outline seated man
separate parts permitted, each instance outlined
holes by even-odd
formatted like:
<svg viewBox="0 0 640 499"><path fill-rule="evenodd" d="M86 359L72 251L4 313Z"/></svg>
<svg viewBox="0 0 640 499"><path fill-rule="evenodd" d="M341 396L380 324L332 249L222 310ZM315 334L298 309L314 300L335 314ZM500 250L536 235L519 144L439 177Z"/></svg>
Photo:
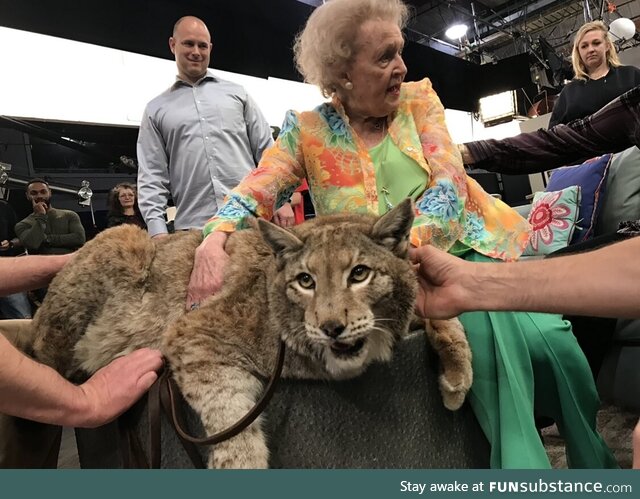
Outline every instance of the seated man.
<svg viewBox="0 0 640 499"><path fill-rule="evenodd" d="M47 182L38 178L30 180L26 187L26 197L31 201L34 212L15 225L15 233L22 244L29 253L36 254L62 254L71 253L83 245L86 239L84 229L77 213L69 210L56 209L51 206L51 191Z"/></svg>

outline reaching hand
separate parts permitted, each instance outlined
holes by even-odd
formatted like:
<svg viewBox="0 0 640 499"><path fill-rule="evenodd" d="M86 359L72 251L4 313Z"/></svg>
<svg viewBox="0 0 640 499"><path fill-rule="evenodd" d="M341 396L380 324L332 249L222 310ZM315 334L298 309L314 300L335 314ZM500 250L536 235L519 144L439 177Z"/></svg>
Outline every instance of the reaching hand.
<svg viewBox="0 0 640 499"><path fill-rule="evenodd" d="M442 319L454 317L465 311L464 304L465 288L462 283L471 270L466 268L469 264L463 260L448 254L429 245L425 245L418 248L411 248L410 253L410 258L413 263L417 264L416 268L419 285L416 303L416 313L425 318Z"/></svg>
<svg viewBox="0 0 640 499"><path fill-rule="evenodd" d="M202 301L211 295L216 293L221 288L224 276L224 272L229 259L224 247L228 235L223 232L214 232L205 239L196 250L195 255L194 263L187 291L186 309L190 310L198 307Z"/></svg>
<svg viewBox="0 0 640 499"><path fill-rule="evenodd" d="M286 203L279 209L275 212L272 221L279 226L284 228L291 227L295 224L295 220L294 213L292 207L290 203Z"/></svg>
<svg viewBox="0 0 640 499"><path fill-rule="evenodd" d="M86 398L88 409L86 413L77 415L82 419L75 426L91 428L105 424L116 418L131 406L148 390L158 377L156 371L163 366L162 354L157 350L143 348L115 360L95 373L89 380L79 387Z"/></svg>

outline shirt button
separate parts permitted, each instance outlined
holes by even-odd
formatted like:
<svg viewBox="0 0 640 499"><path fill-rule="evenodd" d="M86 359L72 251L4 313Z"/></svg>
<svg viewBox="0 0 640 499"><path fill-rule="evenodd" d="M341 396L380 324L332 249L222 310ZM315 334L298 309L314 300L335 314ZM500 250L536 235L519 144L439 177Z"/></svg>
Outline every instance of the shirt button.
<svg viewBox="0 0 640 499"><path fill-rule="evenodd" d="M410 146L405 149L409 152L413 152L414 150L414 148Z"/></svg>
<svg viewBox="0 0 640 499"><path fill-rule="evenodd" d="M205 121L205 120L204 116L202 119L201 117L201 121Z"/></svg>
<svg viewBox="0 0 640 499"><path fill-rule="evenodd" d="M205 140L208 140L210 138L207 136L205 136Z"/></svg>

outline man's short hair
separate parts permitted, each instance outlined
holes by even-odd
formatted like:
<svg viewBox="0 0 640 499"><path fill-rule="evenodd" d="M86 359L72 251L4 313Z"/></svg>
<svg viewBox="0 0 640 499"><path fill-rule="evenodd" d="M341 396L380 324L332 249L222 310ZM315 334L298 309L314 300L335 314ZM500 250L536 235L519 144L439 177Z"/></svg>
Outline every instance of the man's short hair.
<svg viewBox="0 0 640 499"><path fill-rule="evenodd" d="M47 181L41 178L34 178L30 179L25 188L26 192L30 191L29 190L29 186L33 184L34 183L41 183L46 185L49 190L50 190L50 187Z"/></svg>

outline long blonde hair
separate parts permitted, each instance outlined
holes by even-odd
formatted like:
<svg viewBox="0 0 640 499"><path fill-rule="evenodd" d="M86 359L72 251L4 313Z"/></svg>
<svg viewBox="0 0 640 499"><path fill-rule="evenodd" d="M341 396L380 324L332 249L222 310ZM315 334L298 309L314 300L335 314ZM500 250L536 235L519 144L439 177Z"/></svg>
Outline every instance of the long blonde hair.
<svg viewBox="0 0 640 499"><path fill-rule="evenodd" d="M587 69L580 56L579 49L579 44L586 33L596 30L603 32L605 42L608 46L606 54L606 61L609 68L621 66L616 49L608 30L607 26L601 21L593 21L585 24L579 29L575 37L571 56L573 69L576 79L587 80L589 76Z"/></svg>

